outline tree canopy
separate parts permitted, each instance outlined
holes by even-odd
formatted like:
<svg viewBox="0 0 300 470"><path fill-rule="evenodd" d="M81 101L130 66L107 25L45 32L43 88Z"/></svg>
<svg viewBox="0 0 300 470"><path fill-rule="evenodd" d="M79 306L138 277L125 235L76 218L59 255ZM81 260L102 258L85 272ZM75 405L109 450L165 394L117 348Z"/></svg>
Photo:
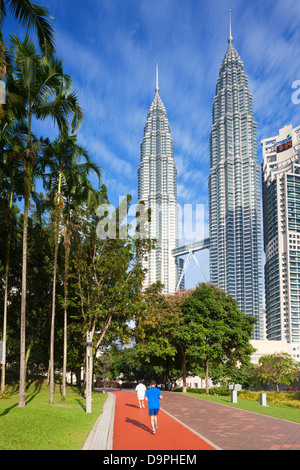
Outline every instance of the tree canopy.
<svg viewBox="0 0 300 470"><path fill-rule="evenodd" d="M259 358L259 364L255 371L255 376L258 382L262 384L267 384L271 383L275 385L277 393L279 390L279 384L289 385L296 380L299 373L299 367L293 360L291 356L287 353L274 353L276 354L265 355Z"/></svg>
<svg viewBox="0 0 300 470"><path fill-rule="evenodd" d="M206 384L208 388L209 366L225 363L230 364L247 363L253 350L250 342L256 318L244 315L238 308L237 303L232 297L226 295L224 291L211 284L202 283L192 290L163 297L159 291L159 285L154 290L153 286L145 292L145 303L147 307L137 320L136 332L138 352L147 358L171 356L174 360L178 353L181 359L184 389L186 385L186 377L187 373L196 375L205 369Z"/></svg>

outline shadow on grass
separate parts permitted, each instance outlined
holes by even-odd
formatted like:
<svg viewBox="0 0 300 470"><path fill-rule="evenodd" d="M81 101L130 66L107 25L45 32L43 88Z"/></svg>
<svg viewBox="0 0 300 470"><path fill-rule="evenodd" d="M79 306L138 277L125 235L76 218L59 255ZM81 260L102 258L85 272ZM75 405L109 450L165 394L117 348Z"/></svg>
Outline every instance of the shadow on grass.
<svg viewBox="0 0 300 470"><path fill-rule="evenodd" d="M0 417L3 416L7 415L11 410L17 407L18 407L18 403L16 403L10 407L7 408L3 410L3 411L0 415Z"/></svg>
<svg viewBox="0 0 300 470"><path fill-rule="evenodd" d="M39 393L40 389L39 388L29 394L25 397L25 406L29 404ZM16 403L12 405L3 410L3 411L0 415L0 417L3 416L7 415L11 410L18 407L20 403ZM11 395L15 395L17 392L18 391L14 391Z"/></svg>
<svg viewBox="0 0 300 470"><path fill-rule="evenodd" d="M86 411L86 407L84 402L83 404L83 399L76 399L76 401L84 411ZM85 400L84 401L85 403Z"/></svg>

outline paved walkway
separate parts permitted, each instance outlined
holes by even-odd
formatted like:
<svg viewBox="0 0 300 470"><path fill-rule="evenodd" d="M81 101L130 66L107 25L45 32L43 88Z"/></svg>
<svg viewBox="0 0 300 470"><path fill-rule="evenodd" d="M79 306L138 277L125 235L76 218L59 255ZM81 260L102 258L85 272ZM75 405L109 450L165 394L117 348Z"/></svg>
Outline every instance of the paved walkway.
<svg viewBox="0 0 300 470"><path fill-rule="evenodd" d="M84 447L85 450L95 449L110 450L242 450L300 450L300 424L253 413L191 397L169 392L162 392L163 397L159 414L159 428L156 435L152 435L150 427L150 420L147 409L139 409L135 393L131 391L111 391L103 411Z"/></svg>

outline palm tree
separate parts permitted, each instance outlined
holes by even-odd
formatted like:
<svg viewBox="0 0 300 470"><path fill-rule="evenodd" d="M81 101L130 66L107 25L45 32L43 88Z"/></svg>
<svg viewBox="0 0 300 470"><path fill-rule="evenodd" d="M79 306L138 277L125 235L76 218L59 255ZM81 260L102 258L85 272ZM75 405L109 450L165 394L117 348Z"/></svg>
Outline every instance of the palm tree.
<svg viewBox="0 0 300 470"><path fill-rule="evenodd" d="M54 344L56 292L56 282L59 230L61 222L61 218L63 207L65 207L65 213L66 221L62 233L64 238L65 258L64 293L64 346L62 399L65 400L66 396L66 388L67 336L67 314L68 292L68 264L70 248L70 241L72 233L72 229L77 228L70 222L70 212L76 208L76 204L81 203L87 199L87 192L89 184L87 177L92 170L100 179L100 171L97 165L91 161L86 150L77 144L77 136L74 135L70 136L64 131L52 144L47 138L43 153L43 162L44 168L49 167L50 173L44 173L45 188L48 192L48 203L44 204L44 210L49 207L49 203L54 208L55 216L55 242L54 263L53 280L50 355L49 367L50 371L50 404L54 403ZM79 162L82 156L85 160L84 164Z"/></svg>
<svg viewBox="0 0 300 470"><path fill-rule="evenodd" d="M34 4L28 0L0 0L0 86L2 86L2 93L4 93L4 87L3 80L6 75L7 58L5 54L5 48L2 33L2 24L9 11L12 15L21 25L25 27L28 32L33 31L37 34L39 45L44 54L50 54L55 51L54 38L54 29L47 19L50 18L50 13L48 9ZM0 119L5 118L5 95L0 102Z"/></svg>
<svg viewBox="0 0 300 470"><path fill-rule="evenodd" d="M8 302L8 289L10 265L10 257L12 233L13 221L13 203L16 197L23 194L23 185L22 183L24 179L20 163L22 161L24 149L24 137L27 133L27 127L23 123L15 122L11 118L0 131L0 150L1 154L0 165L0 170L2 183L5 187L3 193L8 195L7 220L7 228L8 230L6 248L6 259L4 285L4 305L3 328L2 362L1 381L1 394L5 394L5 379L6 357L7 324Z"/></svg>
<svg viewBox="0 0 300 470"><path fill-rule="evenodd" d="M51 18L50 13L48 8L36 5L28 0L0 0L0 26L2 27L3 20L7 15L8 9L12 15L20 22L20 24L26 28L28 32L34 31L37 34L39 45L42 50L45 48L51 49L54 53L55 48L54 41L54 30L52 25L47 20L47 18ZM1 37L2 35L2 31L0 31Z"/></svg>
<svg viewBox="0 0 300 470"><path fill-rule="evenodd" d="M19 407L25 407L25 341L26 319L26 287L27 265L27 247L28 215L33 179L33 173L37 159L37 153L34 148L32 140L32 123L34 118L41 119L51 118L58 126L60 130L65 129L68 125L68 120L72 115L72 131L79 127L83 118L82 110L79 106L76 94L70 91L71 83L71 78L63 73L62 62L53 57L47 60L39 55L32 40L26 35L23 43L16 35L11 36L12 72L8 77L7 84L8 98L12 111L17 119L26 121L28 128L27 143L23 158L24 170L24 217L23 240L22 277L21 320L20 370Z"/></svg>

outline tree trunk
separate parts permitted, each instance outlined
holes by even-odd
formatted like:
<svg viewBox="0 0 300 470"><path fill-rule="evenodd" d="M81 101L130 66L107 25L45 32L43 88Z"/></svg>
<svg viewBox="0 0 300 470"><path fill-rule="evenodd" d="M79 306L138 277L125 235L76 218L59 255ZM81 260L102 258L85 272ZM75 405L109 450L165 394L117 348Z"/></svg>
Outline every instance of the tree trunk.
<svg viewBox="0 0 300 470"><path fill-rule="evenodd" d="M28 226L28 219L33 173L33 164L30 158L32 157L31 130L32 116L30 112L28 114L28 133L27 148L24 154L24 209L23 232L23 243L22 266L22 277L21 300L20 338L20 368L19 391L19 407L25 407L25 390L26 368L26 306L27 284L27 248Z"/></svg>
<svg viewBox="0 0 300 470"><path fill-rule="evenodd" d="M28 223L29 201L29 197L25 197L24 213L23 232L23 244L22 267L22 283L21 306L20 336L20 370L19 393L19 407L25 407L25 387L26 365L25 349L26 347L26 305L27 283L27 245ZM28 175L24 177L28 181Z"/></svg>
<svg viewBox="0 0 300 470"><path fill-rule="evenodd" d="M50 397L49 404L54 404L54 349L55 315L55 311L56 289L56 281L57 267L56 260L57 262L58 244L55 239L55 256L53 278L52 303L51 327L50 344L50 357L49 361L50 379Z"/></svg>
<svg viewBox="0 0 300 470"><path fill-rule="evenodd" d="M2 1L0 0L0 88L1 86L0 93L0 121L4 120L6 113L5 107L6 99L6 94L5 90L4 79L6 75L6 66L5 49L5 45L3 39L1 28L2 24L2 20L1 5L3 0Z"/></svg>
<svg viewBox="0 0 300 470"><path fill-rule="evenodd" d="M70 250L70 246L68 234L65 234L67 238L65 248L65 268L64 291L64 341L63 364L63 368L62 391L62 400L66 400L66 376L67 356L67 314L68 306L67 308L68 298L68 278L69 262L68 264Z"/></svg>
<svg viewBox="0 0 300 470"><path fill-rule="evenodd" d="M183 348L181 348L182 358L183 374L183 392L186 393L186 367L187 363L185 354L183 350Z"/></svg>
<svg viewBox="0 0 300 470"><path fill-rule="evenodd" d="M206 362L206 395L209 395L209 374L208 376L209 368L209 364L207 360Z"/></svg>
<svg viewBox="0 0 300 470"><path fill-rule="evenodd" d="M8 218L8 235L6 251L6 257L5 280L4 306L3 331L3 338L2 359L1 382L1 389L0 394L5 394L5 378L6 358L7 322L8 293L9 272L10 258L10 253L12 230L12 200L13 192L11 192L9 213Z"/></svg>
<svg viewBox="0 0 300 470"><path fill-rule="evenodd" d="M53 279L52 302L51 328L50 347L50 358L49 362L50 374L50 397L49 404L53 405L54 401L54 345L55 331L56 295L56 285L57 269L58 247L59 230L61 209L61 205L60 190L56 202L57 203L56 214L55 242L54 263Z"/></svg>

